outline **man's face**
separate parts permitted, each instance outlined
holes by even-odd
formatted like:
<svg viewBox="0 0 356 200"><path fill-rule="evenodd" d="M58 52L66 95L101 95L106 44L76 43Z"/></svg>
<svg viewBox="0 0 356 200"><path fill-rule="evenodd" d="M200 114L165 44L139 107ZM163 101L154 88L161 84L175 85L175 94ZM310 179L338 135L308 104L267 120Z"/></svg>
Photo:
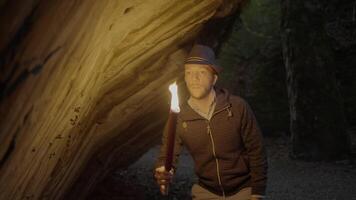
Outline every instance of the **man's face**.
<svg viewBox="0 0 356 200"><path fill-rule="evenodd" d="M212 88L215 84L217 79L217 75L214 75L209 66L208 65L194 64L186 64L185 67L185 80L186 84L191 96L194 98L198 99L202 99L208 96Z"/></svg>

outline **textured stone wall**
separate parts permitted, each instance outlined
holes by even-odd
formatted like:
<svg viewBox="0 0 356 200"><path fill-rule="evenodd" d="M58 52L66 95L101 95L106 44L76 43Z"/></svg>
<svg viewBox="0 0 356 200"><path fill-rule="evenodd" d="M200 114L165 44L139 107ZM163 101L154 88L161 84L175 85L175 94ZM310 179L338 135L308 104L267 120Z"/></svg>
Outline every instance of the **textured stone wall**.
<svg viewBox="0 0 356 200"><path fill-rule="evenodd" d="M154 0L135 0L129 1L101 0L55 0L51 1L25 0L13 0L0 2L0 18L1 30L0 35L0 165L0 199L61 199L65 196L75 199L83 199L100 179L117 167L127 166L151 146L160 136L160 129L166 117L169 99L167 87L174 80L181 80L181 66L187 51L204 23L212 17L224 17L235 10L240 1Z"/></svg>

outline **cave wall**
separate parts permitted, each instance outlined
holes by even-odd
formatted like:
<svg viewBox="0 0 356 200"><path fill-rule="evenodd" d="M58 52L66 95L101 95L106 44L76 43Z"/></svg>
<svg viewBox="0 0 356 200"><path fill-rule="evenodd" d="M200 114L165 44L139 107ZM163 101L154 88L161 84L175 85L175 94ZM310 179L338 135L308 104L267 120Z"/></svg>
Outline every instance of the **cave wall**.
<svg viewBox="0 0 356 200"><path fill-rule="evenodd" d="M281 15L282 8L280 0L250 0L241 11L234 24L231 35L222 46L219 57L220 64L224 67L224 70L219 78L219 82L223 87L227 87L234 93L242 96L247 99L253 108L265 135L290 135L290 117L286 83L286 72L282 52L281 30L280 26L283 19ZM335 71L337 86L340 91L347 122L346 126L350 131L354 131L356 126L356 118L354 114L356 110L356 67L356 57L354 56L356 51L356 28L355 1L349 0L325 2L326 6L322 8L324 10L321 16L324 20L323 25L327 39L325 42L329 43L332 53L330 56L334 61L332 69ZM310 23L307 32L317 28L314 24ZM302 37L306 34L302 31L299 36Z"/></svg>
<svg viewBox="0 0 356 200"><path fill-rule="evenodd" d="M117 167L124 167L131 163L156 141L160 136L160 130L167 116L169 97L167 90L168 84L177 79L182 87L182 63L190 46L206 21L213 17L223 17L234 11L240 1L217 1L139 0L128 1L62 0L45 1L33 0L0 1L0 12L1 31L0 40L0 149L0 199L58 199L67 198L84 199L101 178Z"/></svg>
<svg viewBox="0 0 356 200"><path fill-rule="evenodd" d="M285 73L280 37L280 31L281 13L280 0L250 0L244 7L239 15L236 19L230 36L222 46L219 57L219 61L224 68L219 83L234 93L243 97L249 102L252 107L265 136L284 136L289 134L289 112Z"/></svg>
<svg viewBox="0 0 356 200"><path fill-rule="evenodd" d="M306 1L291 2L287 0L282 2L282 17L281 30L282 46L287 78L287 87L290 110L291 138L291 143L290 156L293 158L307 160L331 160L342 159L350 155L351 151L351 142L349 133L347 131L347 123L344 106L344 102L336 76L337 58L334 51L333 38L330 37L330 33L327 28L330 22L328 19L328 8L334 7L339 1L331 1L327 2L317 0L312 2Z"/></svg>

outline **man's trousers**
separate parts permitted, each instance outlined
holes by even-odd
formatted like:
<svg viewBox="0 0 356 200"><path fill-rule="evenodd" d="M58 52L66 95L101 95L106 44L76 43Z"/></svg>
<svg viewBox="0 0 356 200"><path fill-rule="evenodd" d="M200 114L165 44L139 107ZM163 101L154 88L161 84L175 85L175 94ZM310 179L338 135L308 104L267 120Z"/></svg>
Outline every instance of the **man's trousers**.
<svg viewBox="0 0 356 200"><path fill-rule="evenodd" d="M251 187L247 187L242 189L237 193L231 196L225 197L225 199L221 196L215 195L217 194L212 193L204 188L197 184L194 184L192 188L192 199L195 200L250 200L251 196Z"/></svg>

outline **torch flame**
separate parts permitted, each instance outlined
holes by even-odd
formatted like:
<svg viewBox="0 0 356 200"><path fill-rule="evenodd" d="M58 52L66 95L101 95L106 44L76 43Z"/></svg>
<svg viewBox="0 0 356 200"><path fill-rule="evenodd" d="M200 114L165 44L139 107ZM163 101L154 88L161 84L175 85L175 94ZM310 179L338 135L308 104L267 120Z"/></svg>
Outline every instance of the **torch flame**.
<svg viewBox="0 0 356 200"><path fill-rule="evenodd" d="M174 84L169 85L169 90L171 94L171 111L176 112L174 113L179 113L180 111L178 95L178 88L176 82L172 83Z"/></svg>

